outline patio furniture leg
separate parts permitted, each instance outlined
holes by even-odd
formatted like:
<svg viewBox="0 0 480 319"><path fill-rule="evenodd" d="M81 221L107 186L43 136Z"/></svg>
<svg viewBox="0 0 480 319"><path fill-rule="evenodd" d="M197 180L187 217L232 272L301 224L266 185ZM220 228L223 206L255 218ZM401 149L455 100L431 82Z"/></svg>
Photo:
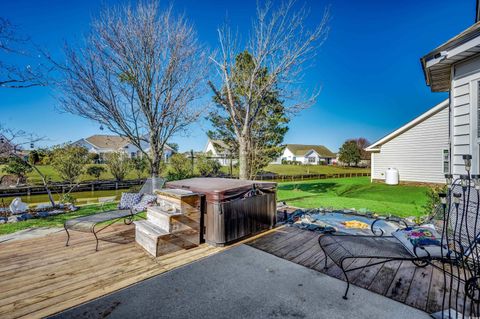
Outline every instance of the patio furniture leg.
<svg viewBox="0 0 480 319"><path fill-rule="evenodd" d="M347 275L347 271L344 269L344 265L343 264L346 259L346 258L342 260L340 265L342 266L340 267L344 275L347 282L347 287L344 294L343 299L348 300L348 299L347 295L349 290L350 284L349 279Z"/></svg>
<svg viewBox="0 0 480 319"><path fill-rule="evenodd" d="M95 235L96 242L96 246L95 251L99 251L98 250L99 241L97 235L95 231L93 231L94 237Z"/></svg>
<svg viewBox="0 0 480 319"><path fill-rule="evenodd" d="M69 244L70 235L68 230L65 226L64 224L64 228L67 234L67 239L65 247L66 245L66 247L70 245Z"/></svg>
<svg viewBox="0 0 480 319"><path fill-rule="evenodd" d="M327 270L328 268L327 266L328 256L320 242L322 235L320 235L318 239L319 245L323 252L325 257L324 260L324 268L322 269Z"/></svg>

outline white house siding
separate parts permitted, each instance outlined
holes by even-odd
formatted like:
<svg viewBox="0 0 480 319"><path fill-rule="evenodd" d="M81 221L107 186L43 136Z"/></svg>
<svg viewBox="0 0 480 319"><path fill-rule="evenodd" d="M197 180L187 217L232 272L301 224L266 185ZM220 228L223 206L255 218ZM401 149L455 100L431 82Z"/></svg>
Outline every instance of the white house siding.
<svg viewBox="0 0 480 319"><path fill-rule="evenodd" d="M234 165L238 162L237 161L236 159L231 159L227 152L218 152L211 140L208 140L208 142L204 150L204 153L208 153L207 154L210 158L215 160L222 166L227 166Z"/></svg>
<svg viewBox="0 0 480 319"><path fill-rule="evenodd" d="M452 118L451 125L452 137L451 141L452 155L452 170L453 174L465 174L463 156L461 155L468 154L472 154L472 172L479 172L480 165L479 160L479 141L477 128L478 110L478 89L480 78L480 56L455 65L453 69L454 71L451 92L450 91L451 99Z"/></svg>
<svg viewBox="0 0 480 319"><path fill-rule="evenodd" d="M443 167L443 150L448 148L448 107L433 115L382 145L379 152L372 152L371 158L372 166L371 170L372 174L372 179L381 180L385 179L384 173L389 167L396 168L399 172L400 181L439 183L445 182Z"/></svg>

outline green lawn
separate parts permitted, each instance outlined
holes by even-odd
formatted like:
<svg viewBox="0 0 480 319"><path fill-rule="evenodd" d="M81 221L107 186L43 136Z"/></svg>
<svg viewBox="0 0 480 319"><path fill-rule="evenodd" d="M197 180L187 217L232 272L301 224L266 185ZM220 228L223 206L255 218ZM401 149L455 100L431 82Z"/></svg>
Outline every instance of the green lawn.
<svg viewBox="0 0 480 319"><path fill-rule="evenodd" d="M322 207L366 209L383 215L388 214L404 217L411 216L420 216L425 214L424 209L422 207L427 201L427 193L428 188L423 186L409 186L401 185L393 186L377 183L371 183L369 177L362 177L358 178L348 178L316 180L299 182L283 183L279 184L278 191L278 199L285 201L290 205L305 208L311 208Z"/></svg>
<svg viewBox="0 0 480 319"><path fill-rule="evenodd" d="M82 207L78 210L74 212L59 215L45 218L37 219L31 219L26 221L14 223L2 224L0 226L0 235L3 235L30 228L43 227L63 227L64 222L69 219L94 214L100 212L100 205L87 205ZM104 206L104 210L112 209L116 208L116 204L109 204Z"/></svg>

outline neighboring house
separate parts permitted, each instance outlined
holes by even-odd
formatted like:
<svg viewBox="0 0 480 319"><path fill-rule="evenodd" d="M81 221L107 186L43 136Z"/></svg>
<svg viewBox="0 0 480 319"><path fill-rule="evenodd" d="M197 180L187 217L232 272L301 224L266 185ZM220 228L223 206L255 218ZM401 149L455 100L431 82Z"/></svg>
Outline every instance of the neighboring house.
<svg viewBox="0 0 480 319"><path fill-rule="evenodd" d="M449 136L448 132L449 122L449 104L447 99L431 109L369 146L365 150L371 153L371 180L385 180L385 173L388 168L396 168L399 172L399 181L407 182L445 183L444 174L449 173Z"/></svg>
<svg viewBox="0 0 480 319"><path fill-rule="evenodd" d="M87 138L81 139L71 144L78 146L85 147L90 153L94 153L99 155L100 161L103 161L105 158L105 154L116 152L122 152L126 154L129 158L141 157L143 153L136 146L132 144L128 138L112 135L94 135ZM174 153L173 149L167 145L166 146L164 152L165 161ZM145 143L143 150L148 152L149 148L149 144Z"/></svg>
<svg viewBox="0 0 480 319"><path fill-rule="evenodd" d="M228 166L232 164L236 164L237 160L232 158L232 155L228 151L228 147L223 141L219 140L214 140L208 139L207 144L204 149L204 152L208 157L217 161L223 166Z"/></svg>
<svg viewBox="0 0 480 319"><path fill-rule="evenodd" d="M427 84L433 92L449 92L449 113L450 161L450 170L455 175L466 173L462 156L466 154L472 155L472 173L477 175L480 171L480 64L480 25L478 13L474 25L435 49L421 59L422 64Z"/></svg>
<svg viewBox="0 0 480 319"><path fill-rule="evenodd" d="M295 161L300 162L303 164L309 164L313 165L318 164L324 164L329 165L333 163L337 156L324 146L320 145L313 145L291 144L287 144L281 156L271 163L274 164L280 164L284 161Z"/></svg>

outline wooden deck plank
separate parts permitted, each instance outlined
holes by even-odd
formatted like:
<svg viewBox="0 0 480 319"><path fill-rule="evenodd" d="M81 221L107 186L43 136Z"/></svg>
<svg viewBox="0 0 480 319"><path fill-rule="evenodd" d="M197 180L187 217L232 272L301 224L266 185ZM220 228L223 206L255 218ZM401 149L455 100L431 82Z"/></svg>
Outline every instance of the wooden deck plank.
<svg viewBox="0 0 480 319"><path fill-rule="evenodd" d="M409 261L393 261L383 264L376 265L353 271L348 273L351 282L356 285L401 302L431 313L441 309L443 294L443 274L429 266L425 268L418 268ZM331 259L327 258L327 270L324 269L325 257L314 236L309 239L311 232L290 226L291 230L287 233L272 235L266 235L257 242L248 242L251 246L273 254L301 265L340 279L345 281L341 269L334 264ZM372 259L356 258L348 262L348 268L360 267L377 262L379 260ZM464 288L461 284L458 289L456 281L452 287L453 295ZM463 298L462 295L457 301L459 309L463 307ZM309 233L304 236L295 235L295 233Z"/></svg>
<svg viewBox="0 0 480 319"><path fill-rule="evenodd" d="M381 295L385 295L391 284L399 268L401 261L391 261L383 264L381 269L379 270L374 279L368 288L368 289Z"/></svg>
<svg viewBox="0 0 480 319"><path fill-rule="evenodd" d="M432 273L432 267L426 267L422 268L417 266L410 286L409 293L405 301L406 304L421 309L426 309L426 305L428 296L428 290L430 286L430 281Z"/></svg>
<svg viewBox="0 0 480 319"><path fill-rule="evenodd" d="M180 249L155 258L149 255L140 247L136 245L134 237L134 227L118 223L111 227L102 234L98 253L95 249L95 240L90 233L73 232L70 247L65 247L66 236L64 232L52 234L39 238L0 243L0 281L2 285L0 291L0 318L41 318L126 287L140 281L212 255L228 248L210 246L205 243L190 249ZM276 238L288 238L302 235L290 228L280 227L254 236L249 240L271 247L278 247L278 241L263 241L262 236L279 234ZM244 243L244 240L230 247Z"/></svg>
<svg viewBox="0 0 480 319"><path fill-rule="evenodd" d="M410 288L411 280L415 272L416 266L412 262L408 261L402 261L402 262L390 286L387 291L386 296L400 302L404 302L407 297Z"/></svg>
<svg viewBox="0 0 480 319"><path fill-rule="evenodd" d="M136 245L134 239L134 227L119 224L102 234L99 251L95 252L95 241L91 234L75 232L69 247L65 247L65 233L56 233L40 238L17 241L0 244L0 278L2 285L0 292L0 318L40 318L79 304L183 265L206 257L225 249L209 246L204 244L188 250L179 249L166 255L155 258L149 255Z"/></svg>

